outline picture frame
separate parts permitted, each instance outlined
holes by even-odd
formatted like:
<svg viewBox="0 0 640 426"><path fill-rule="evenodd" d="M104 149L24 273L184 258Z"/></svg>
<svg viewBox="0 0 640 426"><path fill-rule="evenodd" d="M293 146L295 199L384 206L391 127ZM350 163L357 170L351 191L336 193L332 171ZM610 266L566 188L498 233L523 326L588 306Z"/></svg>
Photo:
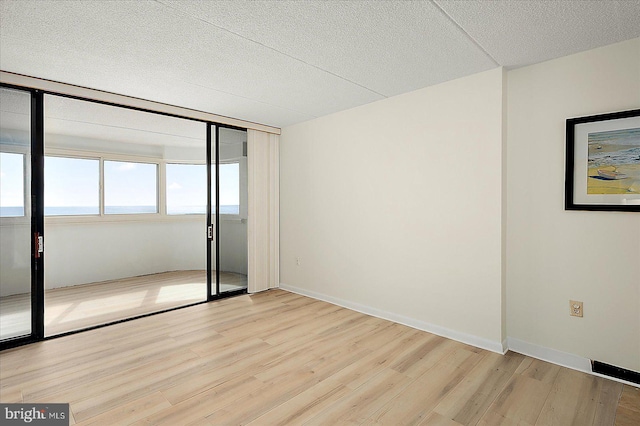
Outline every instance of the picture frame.
<svg viewBox="0 0 640 426"><path fill-rule="evenodd" d="M566 119L565 209L568 210L615 211L640 212L640 109Z"/></svg>

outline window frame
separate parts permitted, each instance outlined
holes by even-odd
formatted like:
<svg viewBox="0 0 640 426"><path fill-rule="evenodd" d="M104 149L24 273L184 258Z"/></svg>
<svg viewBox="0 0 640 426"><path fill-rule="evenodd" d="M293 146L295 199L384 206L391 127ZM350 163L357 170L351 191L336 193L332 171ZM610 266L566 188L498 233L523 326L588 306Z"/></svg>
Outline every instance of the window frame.
<svg viewBox="0 0 640 426"><path fill-rule="evenodd" d="M54 152L55 153L45 153L44 158L46 163L46 157L51 157L71 159L90 160L98 160L98 170L99 174L98 185L98 214L61 215L50 215L44 214L45 218L56 218L79 217L99 217L102 213L102 185L103 183L102 178L103 164L101 159L99 156L91 155L82 155L70 154ZM44 207L46 210L46 198L43 202ZM46 179L45 181L45 195L46 193Z"/></svg>
<svg viewBox="0 0 640 426"><path fill-rule="evenodd" d="M126 217L134 215L137 216L143 215L152 216L163 214L161 213L160 196L160 181L161 175L160 170L161 166L161 162L145 161L123 160L115 160L103 157L100 161L101 167L101 179L100 183L101 193L101 215L106 216L122 216ZM156 169L155 195L156 203L156 211L152 213L145 212L141 213L106 213L106 190L105 161L113 162L130 163L147 164L154 165Z"/></svg>
<svg viewBox="0 0 640 426"><path fill-rule="evenodd" d="M45 158L50 156L81 159L99 160L100 178L99 182L100 190L100 215L45 215L46 224L69 223L123 222L160 221L171 221L175 222L186 221L200 221L206 217L206 213L167 214L167 207L166 192L167 188L166 175L166 164L202 165L206 167L206 160L196 162L180 159L162 158L90 151L71 150L62 148L49 148L45 147ZM158 209L157 213L111 214L105 214L104 185L104 161L114 161L153 164L157 165L157 191ZM240 215L220 213L220 221L243 221L247 220L248 204L240 195ZM239 163L241 177L242 175L242 168L247 166L240 158L222 161L218 164ZM5 219L16 219L14 218L1 218Z"/></svg>

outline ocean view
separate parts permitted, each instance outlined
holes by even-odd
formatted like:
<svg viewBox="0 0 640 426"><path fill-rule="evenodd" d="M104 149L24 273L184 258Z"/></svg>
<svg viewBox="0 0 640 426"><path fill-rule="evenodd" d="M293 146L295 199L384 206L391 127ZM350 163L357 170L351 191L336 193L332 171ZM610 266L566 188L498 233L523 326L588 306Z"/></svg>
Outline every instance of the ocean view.
<svg viewBox="0 0 640 426"><path fill-rule="evenodd" d="M0 217L20 217L24 216L24 208L22 207L0 207Z"/></svg>
<svg viewBox="0 0 640 426"><path fill-rule="evenodd" d="M588 134L587 189L587 194L625 194L625 196L634 196L630 194L640 194L640 128L632 128Z"/></svg>
<svg viewBox="0 0 640 426"><path fill-rule="evenodd" d="M70 206L68 207L45 207L45 216L66 216L89 215L98 215L99 211L98 207L84 206ZM156 206L109 206L105 208L105 214L142 214L157 213ZM176 207L168 207L168 215L193 214L205 214L206 210L206 206L180 206ZM24 208L19 206L3 207L0 207L0 217L20 217L24 216ZM220 205L220 214L239 214L239 205Z"/></svg>

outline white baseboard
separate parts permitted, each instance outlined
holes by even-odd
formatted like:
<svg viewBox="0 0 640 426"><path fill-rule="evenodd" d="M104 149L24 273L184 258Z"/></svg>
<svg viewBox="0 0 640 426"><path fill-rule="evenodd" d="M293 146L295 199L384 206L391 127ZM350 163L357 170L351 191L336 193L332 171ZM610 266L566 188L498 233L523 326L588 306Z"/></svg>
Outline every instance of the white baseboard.
<svg viewBox="0 0 640 426"><path fill-rule="evenodd" d="M279 288L291 292L327 302L359 312L379 318L391 321L434 334L457 341L494 352L502 354L506 353L507 347L507 342L498 342L453 330L440 326L432 324L394 313L381 310L353 302L337 298L323 294L289 285L280 282Z"/></svg>
<svg viewBox="0 0 640 426"><path fill-rule="evenodd" d="M589 359L572 354L536 345L516 338L508 337L507 342L509 350L538 359L556 364L561 366L580 371L591 373L591 365Z"/></svg>

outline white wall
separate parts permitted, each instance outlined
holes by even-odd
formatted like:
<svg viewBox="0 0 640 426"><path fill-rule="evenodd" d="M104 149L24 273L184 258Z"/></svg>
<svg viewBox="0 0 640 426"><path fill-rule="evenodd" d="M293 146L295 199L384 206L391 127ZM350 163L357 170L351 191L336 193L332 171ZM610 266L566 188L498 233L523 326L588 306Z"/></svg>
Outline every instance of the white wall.
<svg viewBox="0 0 640 426"><path fill-rule="evenodd" d="M45 225L45 288L53 288L177 270L206 270L206 224L200 216L185 220L152 222L144 221L90 223L58 223ZM220 234L221 258L222 270L246 274L247 268L247 250L246 227L246 223L221 221Z"/></svg>
<svg viewBox="0 0 640 426"><path fill-rule="evenodd" d="M507 326L508 336L531 344L601 361L640 372L640 217L639 213L564 211L564 175L565 119L570 118L640 108L640 38L629 41L508 72L507 237ZM569 317L569 299L584 301L584 318Z"/></svg>
<svg viewBox="0 0 640 426"><path fill-rule="evenodd" d="M97 223L45 224L45 288L61 287L175 270L205 269L205 226L203 220L186 222L146 222L142 221Z"/></svg>
<svg viewBox="0 0 640 426"><path fill-rule="evenodd" d="M368 311L499 351L504 337L502 327L502 138L503 70L490 71L420 90L285 128L281 136L280 237L282 286Z"/></svg>

